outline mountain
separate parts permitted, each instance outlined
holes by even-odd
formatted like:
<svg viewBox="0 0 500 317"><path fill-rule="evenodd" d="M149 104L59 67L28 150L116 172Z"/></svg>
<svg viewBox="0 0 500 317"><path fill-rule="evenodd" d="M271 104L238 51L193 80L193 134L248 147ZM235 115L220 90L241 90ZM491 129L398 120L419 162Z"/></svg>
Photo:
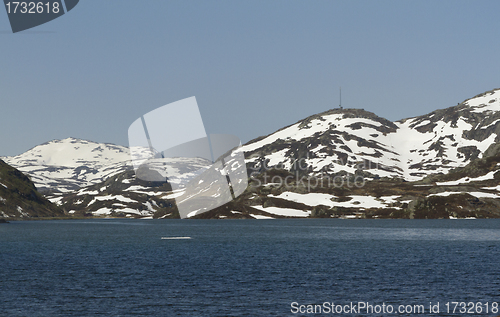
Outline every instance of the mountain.
<svg viewBox="0 0 500 317"><path fill-rule="evenodd" d="M271 169L254 176L245 192L230 203L193 217L210 219L241 218L257 219L299 217L380 218L500 218L500 146L491 150L486 157L475 160L464 167L454 169L446 174L433 174L419 181L409 182L401 178L383 178L372 180L363 180L357 184L356 176L338 178L344 183L329 184L326 178L304 178L285 170ZM126 171L110 178L104 182L81 189L74 193L61 196L53 200L69 214L80 216L96 215L101 216L152 218L179 218L174 198L183 195L181 191L172 192L168 184L147 182L137 179L133 171ZM285 180L288 176L289 182L277 182L276 179Z"/></svg>
<svg viewBox="0 0 500 317"><path fill-rule="evenodd" d="M164 182L148 182L136 178L134 170L129 170L112 176L103 182L85 187L71 193L67 193L64 195L52 196L51 201L52 201L70 215L77 216L98 216L129 217L142 218L146 217L165 218L179 218L179 213L175 204L175 197L178 193L173 193L169 184Z"/></svg>
<svg viewBox="0 0 500 317"><path fill-rule="evenodd" d="M0 217L7 218L26 218L49 217L61 217L65 216L62 210L51 203L37 191L33 183L23 173L0 160Z"/></svg>
<svg viewBox="0 0 500 317"><path fill-rule="evenodd" d="M245 155L250 182L246 191L234 201L193 218L268 218L285 217L402 218L484 218L499 217L499 173L500 89L495 89L473 97L453 107L437 110L425 115L392 122L362 109L333 109L309 117L266 136L250 141L240 149ZM127 148L110 144L102 144L70 138L48 142L18 156L4 159L29 175L48 197L68 214L79 215L168 218L180 217L174 198L184 194L180 191L172 191L170 185L163 182L146 182L135 178ZM213 196L217 197L219 193L214 191Z"/></svg>
<svg viewBox="0 0 500 317"><path fill-rule="evenodd" d="M20 155L1 158L7 163L29 175L40 192L51 195L71 192L86 186L101 182L111 176L126 170L132 169L128 147L106 144L71 138L61 140L54 140L37 146Z"/></svg>
<svg viewBox="0 0 500 317"><path fill-rule="evenodd" d="M391 122L363 109L334 109L307 118L267 136L253 140L243 146L250 169L254 171L261 171L265 161L266 168L278 168L310 176L360 174L367 178L376 179L380 177L396 177L411 181L419 180L430 174L445 173L454 168L465 166L473 160L481 157L488 147L499 140L500 126L500 88L476 96L456 106L432 112L422 116Z"/></svg>
<svg viewBox="0 0 500 317"><path fill-rule="evenodd" d="M409 182L399 178L383 178L356 183L355 177L343 178L344 182L331 185L323 178L298 178L293 173L283 170L270 170L253 177L246 192L228 204L200 215L196 218L240 218L244 217L263 218L306 217L349 218L406 218L410 219L443 218L500 218L500 152L475 160L464 167L453 169L447 174L433 174L419 181ZM283 180L290 176L289 183L272 181L273 178Z"/></svg>

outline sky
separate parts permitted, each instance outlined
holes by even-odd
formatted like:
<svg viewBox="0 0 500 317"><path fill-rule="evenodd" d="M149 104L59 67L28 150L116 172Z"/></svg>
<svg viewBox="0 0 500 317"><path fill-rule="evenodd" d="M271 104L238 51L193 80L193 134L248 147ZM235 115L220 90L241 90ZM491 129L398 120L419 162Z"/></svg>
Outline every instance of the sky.
<svg viewBox="0 0 500 317"><path fill-rule="evenodd" d="M342 105L346 108L362 108L393 121L452 106L485 91L500 87L500 1L399 1L241 0L237 1L183 0L80 0L79 4L64 16L26 31L12 34L6 11L0 7L0 156L17 155L49 140L71 137L128 146L128 128L137 118L161 106L192 96L196 97L207 133L226 133L238 136L243 143L339 105L339 87L342 87Z"/></svg>

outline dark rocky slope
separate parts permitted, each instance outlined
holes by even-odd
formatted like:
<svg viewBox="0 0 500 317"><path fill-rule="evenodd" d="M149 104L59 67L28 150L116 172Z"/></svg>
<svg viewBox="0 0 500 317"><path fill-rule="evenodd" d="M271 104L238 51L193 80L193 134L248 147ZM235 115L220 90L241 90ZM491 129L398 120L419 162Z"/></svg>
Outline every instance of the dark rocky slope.
<svg viewBox="0 0 500 317"><path fill-rule="evenodd" d="M13 219L49 217L59 217L64 216L63 210L53 204L37 191L34 185L27 176L18 170L12 167L0 160L0 218Z"/></svg>

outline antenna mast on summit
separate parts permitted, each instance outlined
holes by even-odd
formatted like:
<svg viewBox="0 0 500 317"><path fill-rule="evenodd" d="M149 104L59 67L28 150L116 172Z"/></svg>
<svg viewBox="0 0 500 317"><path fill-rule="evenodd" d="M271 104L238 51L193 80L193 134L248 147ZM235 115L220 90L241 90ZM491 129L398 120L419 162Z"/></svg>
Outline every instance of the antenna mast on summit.
<svg viewBox="0 0 500 317"><path fill-rule="evenodd" d="M341 87L339 87L340 96L340 100L339 107L341 109L343 109L341 103Z"/></svg>

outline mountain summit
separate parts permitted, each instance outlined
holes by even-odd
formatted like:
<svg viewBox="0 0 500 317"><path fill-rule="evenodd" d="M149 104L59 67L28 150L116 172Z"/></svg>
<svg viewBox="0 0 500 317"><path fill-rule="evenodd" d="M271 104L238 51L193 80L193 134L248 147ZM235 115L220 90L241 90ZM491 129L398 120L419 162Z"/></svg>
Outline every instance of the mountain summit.
<svg viewBox="0 0 500 317"><path fill-rule="evenodd" d="M238 151L244 151L250 180L246 191L230 203L194 217L201 218L351 217L412 218L435 218L500 217L500 137L500 88L473 97L455 106L434 111L429 114L392 122L362 109L334 109L308 117L266 136L255 139L242 146ZM68 215L87 216L178 218L179 214L174 199L183 195L183 191L173 191L169 184L145 182L136 178L130 160L128 147L69 138L45 143L17 156L2 158L8 163L28 175L39 189ZM361 178L361 186L349 182Z"/></svg>
<svg viewBox="0 0 500 317"><path fill-rule="evenodd" d="M456 106L436 111L426 115L392 122L362 109L334 109L307 118L267 136L252 140L243 147L251 168L260 162L266 162L266 168L278 167L290 171L296 169L300 159L300 172L307 171L307 175L314 176L321 174L336 175L361 173L365 176L374 179L381 177L396 177L415 182L433 173L446 173L451 169L464 166L483 155L490 146L499 140L500 126L500 89L495 89L471 98Z"/></svg>
<svg viewBox="0 0 500 317"><path fill-rule="evenodd" d="M47 193L62 193L77 190L82 187L101 182L113 175L132 168L128 147L110 144L100 143L72 138L67 138L62 140L54 140L37 146L20 155L1 158L7 163L28 174L40 192Z"/></svg>

